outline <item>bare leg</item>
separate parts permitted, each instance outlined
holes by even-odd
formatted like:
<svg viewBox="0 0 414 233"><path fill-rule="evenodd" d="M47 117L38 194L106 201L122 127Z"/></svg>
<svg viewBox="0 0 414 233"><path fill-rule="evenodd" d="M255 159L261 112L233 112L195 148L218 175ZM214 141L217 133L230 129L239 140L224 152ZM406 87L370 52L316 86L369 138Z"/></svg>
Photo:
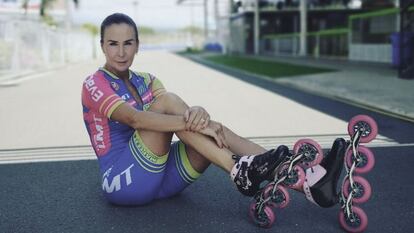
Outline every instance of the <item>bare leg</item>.
<svg viewBox="0 0 414 233"><path fill-rule="evenodd" d="M212 139L204 135L187 131L176 132L177 136L186 144L190 162L196 170L202 172L207 168L210 162L220 167L229 173L234 164L232 157L233 154L244 155L250 155L263 153L265 149L237 135L224 126L225 136L230 148L228 149L224 148L220 149ZM170 93L166 93L158 98L151 106L150 111L164 113L174 115L182 115L188 107L177 95ZM140 134L145 144L156 154L162 155L168 152L172 134L142 130L140 130Z"/></svg>
<svg viewBox="0 0 414 233"><path fill-rule="evenodd" d="M228 128L224 126L223 126L225 137L227 142L229 146L229 150L238 155L252 155L264 153L266 150L262 147L261 146L238 135L233 132Z"/></svg>
<svg viewBox="0 0 414 233"><path fill-rule="evenodd" d="M217 165L229 173L234 164L232 157L232 153L226 149L220 149L209 137L196 133L185 131L175 133L186 145L187 153L191 164L196 171L201 172L207 168L211 162ZM139 133L143 141L149 149L159 156L163 155L167 153L169 149L172 137L172 133L166 133L144 130L139 130ZM166 93L158 98L150 107L150 111L174 115L184 114L185 110L189 107L177 96L170 93Z"/></svg>

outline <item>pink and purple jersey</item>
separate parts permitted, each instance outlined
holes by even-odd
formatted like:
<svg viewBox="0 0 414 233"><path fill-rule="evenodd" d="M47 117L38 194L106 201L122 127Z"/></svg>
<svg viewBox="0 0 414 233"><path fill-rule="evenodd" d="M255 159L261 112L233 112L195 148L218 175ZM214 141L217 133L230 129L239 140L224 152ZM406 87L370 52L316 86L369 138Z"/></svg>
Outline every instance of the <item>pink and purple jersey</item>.
<svg viewBox="0 0 414 233"><path fill-rule="evenodd" d="M136 102L132 95L131 95L123 81L105 69L101 68L92 75L86 78L83 84L82 95L83 117L90 139L91 143L100 162L101 168L105 168L117 158L117 154L128 148L128 143L135 130L127 125L111 120L111 115L117 107L124 103L128 103L136 109L140 111L147 110L150 106L156 96L166 91L160 81L153 76L147 73L137 73L130 71L130 81L137 91L142 100L142 104Z"/></svg>
<svg viewBox="0 0 414 233"><path fill-rule="evenodd" d="M169 152L164 155L156 155L146 146L141 137L139 131L119 122L112 120L111 116L118 106L128 103L138 111L147 111L159 95L166 91L160 81L148 73L136 73L130 72L129 80L141 98L142 103L137 103L122 80L106 70L102 68L84 80L82 94L83 116L92 146L98 158L102 179L102 191L109 202L120 205L142 205L157 199L161 199L176 195L197 179L201 175L192 166L189 160L185 145L180 141L172 143Z"/></svg>

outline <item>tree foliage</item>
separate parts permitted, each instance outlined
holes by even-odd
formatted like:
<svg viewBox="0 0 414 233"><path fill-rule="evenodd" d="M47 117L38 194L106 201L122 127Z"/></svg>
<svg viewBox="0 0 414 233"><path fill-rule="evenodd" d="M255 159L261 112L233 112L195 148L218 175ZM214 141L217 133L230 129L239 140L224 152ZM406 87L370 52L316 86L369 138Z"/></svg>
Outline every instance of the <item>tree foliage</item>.
<svg viewBox="0 0 414 233"><path fill-rule="evenodd" d="M52 3L56 1L57 0L41 0L40 7L40 16L43 17L47 15L46 10L50 7ZM74 3L76 7L78 6L79 2L79 0L73 0ZM25 0L25 1L24 5L28 5L26 4L31 0Z"/></svg>
<svg viewBox="0 0 414 233"><path fill-rule="evenodd" d="M88 31L91 35L95 36L98 35L99 31L99 28L95 25L90 23L86 23L82 25L82 29L83 28Z"/></svg>
<svg viewBox="0 0 414 233"><path fill-rule="evenodd" d="M150 35L156 34L155 33L154 29L153 29L149 27L143 26L141 26L137 29L139 30L139 34L143 34Z"/></svg>
<svg viewBox="0 0 414 233"><path fill-rule="evenodd" d="M183 28L182 27L181 31L186 32L188 32L194 34L202 34L203 32L204 31L200 28L195 26L188 26Z"/></svg>

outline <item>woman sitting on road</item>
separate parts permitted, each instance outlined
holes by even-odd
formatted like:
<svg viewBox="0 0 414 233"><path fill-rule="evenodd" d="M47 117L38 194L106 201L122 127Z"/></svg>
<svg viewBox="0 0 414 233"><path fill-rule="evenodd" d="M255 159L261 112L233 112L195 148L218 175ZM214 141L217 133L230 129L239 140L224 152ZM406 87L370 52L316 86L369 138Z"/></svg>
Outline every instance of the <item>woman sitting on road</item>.
<svg viewBox="0 0 414 233"><path fill-rule="evenodd" d="M177 95L167 92L159 79L148 73L134 72L129 69L139 48L138 30L132 19L126 15L117 13L109 16L101 23L101 47L106 59L106 64L84 80L82 94L83 116L92 145L98 158L102 179L102 189L109 202L121 205L142 205L158 199L166 198L178 194L199 177L211 163L218 166L228 173L242 194L252 196L259 190L260 183L272 177L273 170L289 153L287 146L280 146L275 150L267 151L262 147L239 136L218 122L211 120L206 110L199 106L190 107ZM329 156L336 161L343 157L346 143L342 140L337 140ZM322 194L314 198L319 205L330 206L336 203L336 195L327 195ZM318 183L332 183L333 175L325 176ZM338 169L330 169L327 164L325 168L328 173L339 173ZM172 142L173 133L177 135L180 141ZM321 193L319 189L313 193Z"/></svg>

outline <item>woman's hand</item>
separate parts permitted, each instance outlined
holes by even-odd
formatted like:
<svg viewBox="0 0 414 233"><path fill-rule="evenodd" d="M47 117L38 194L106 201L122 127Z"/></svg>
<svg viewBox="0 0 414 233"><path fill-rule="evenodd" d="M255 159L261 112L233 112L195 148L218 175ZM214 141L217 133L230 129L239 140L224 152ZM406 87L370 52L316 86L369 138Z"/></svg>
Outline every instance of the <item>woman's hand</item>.
<svg viewBox="0 0 414 233"><path fill-rule="evenodd" d="M210 116L205 109L199 106L194 106L189 108L185 111L184 116L186 123L186 127L185 125L186 130L189 130L194 132L198 132L202 129L206 128L209 124L210 120Z"/></svg>
<svg viewBox="0 0 414 233"><path fill-rule="evenodd" d="M221 123L210 120L208 126L205 128L200 130L199 133L212 137L216 142L217 146L221 148L225 147L228 148L228 144L227 144L224 132L223 127Z"/></svg>

